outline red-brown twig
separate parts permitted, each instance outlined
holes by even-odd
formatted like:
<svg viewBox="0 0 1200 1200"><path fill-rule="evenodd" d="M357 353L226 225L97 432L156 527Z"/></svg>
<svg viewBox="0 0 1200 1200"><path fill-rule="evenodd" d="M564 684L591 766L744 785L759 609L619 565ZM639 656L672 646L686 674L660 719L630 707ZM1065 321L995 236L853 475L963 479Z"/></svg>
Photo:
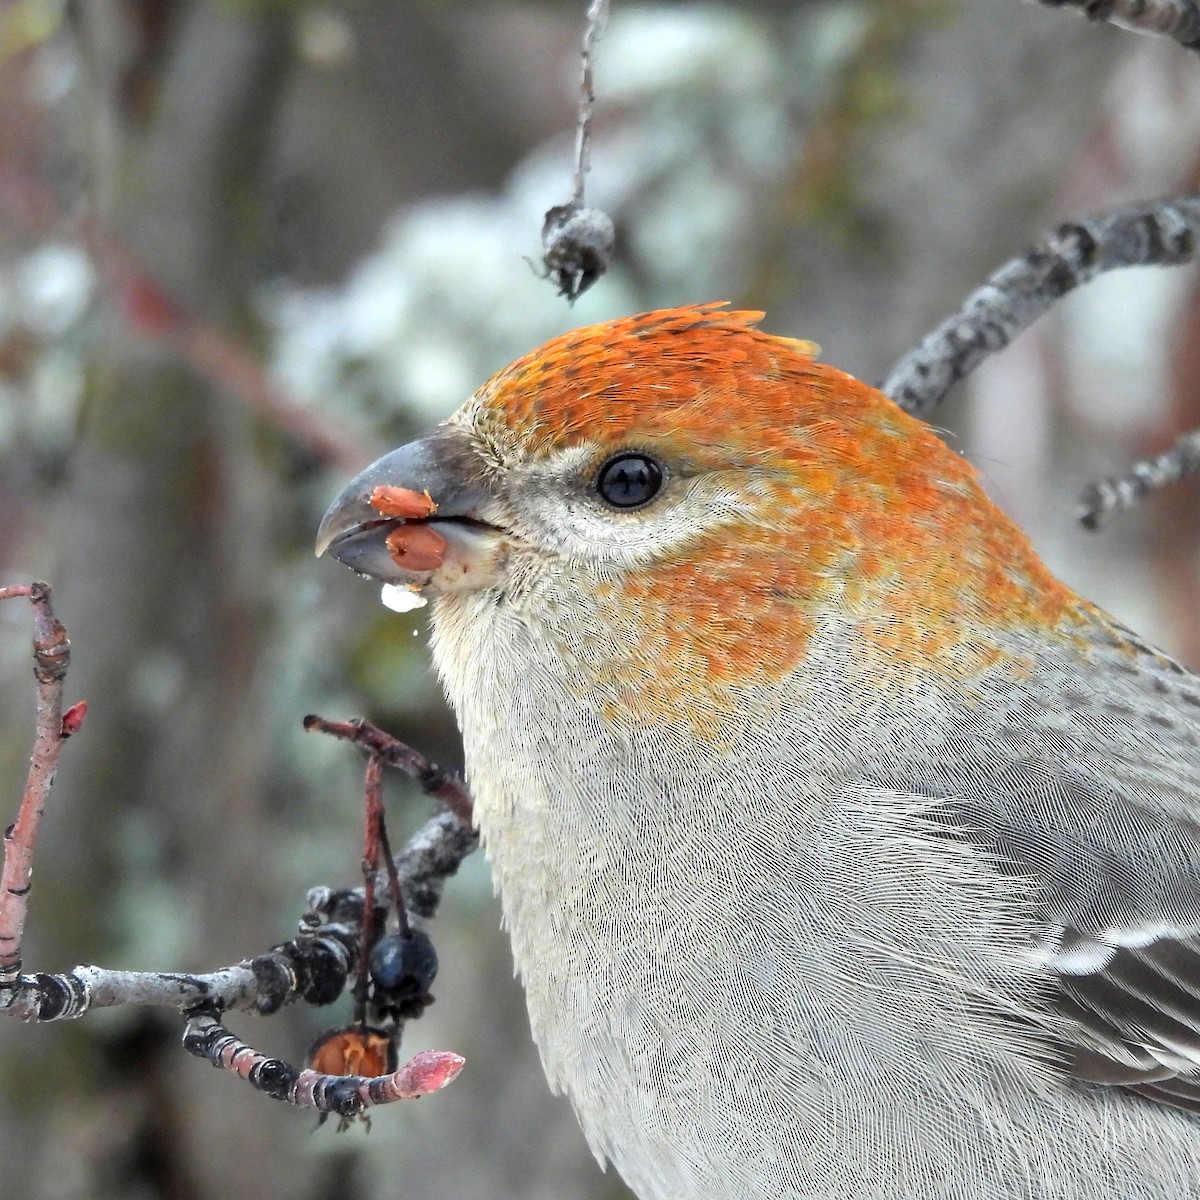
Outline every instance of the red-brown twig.
<svg viewBox="0 0 1200 1200"><path fill-rule="evenodd" d="M310 714L304 720L305 730L324 732L355 743L381 759L386 764L402 771L418 781L422 788L441 802L458 818L469 825L472 819L472 802L465 784L458 776L441 768L419 752L367 721L358 719L347 722L334 721Z"/></svg>
<svg viewBox="0 0 1200 1200"><path fill-rule="evenodd" d="M364 908L363 945L369 949L374 943L372 924L374 912L375 877L381 867L387 879L391 899L396 911L398 932L405 937L411 932L404 900L403 889L391 851L386 825L382 783L383 758L373 752L369 757L364 784L365 814L363 859L365 904Z"/></svg>
<svg viewBox="0 0 1200 1200"><path fill-rule="evenodd" d="M84 216L77 223L79 237L92 258L103 289L121 311L131 331L140 338L167 346L193 367L196 372L259 414L262 418L324 462L353 473L378 456L378 448L359 444L354 438L319 413L301 406L272 380L262 364L234 338L179 306L115 236L94 219ZM0 171L0 207L5 215L39 232L68 222L53 191L39 180L26 174Z"/></svg>
<svg viewBox="0 0 1200 1200"><path fill-rule="evenodd" d="M375 941L375 877L379 866L380 852L379 832L384 822L382 787L382 761L377 754L371 754L368 759L364 784L365 815L362 866L364 877L364 904L361 931L361 950L355 988L356 1020L363 1020L369 988L369 965L370 951ZM398 885L391 898L398 909L403 912L402 894Z"/></svg>
<svg viewBox="0 0 1200 1200"><path fill-rule="evenodd" d="M401 883L381 810L377 831L379 853L388 879L389 889L394 900L397 914L397 930L400 935L409 936L411 929ZM372 761L379 762L374 756Z"/></svg>
<svg viewBox="0 0 1200 1200"><path fill-rule="evenodd" d="M169 346L202 376L261 415L265 420L329 464L355 473L376 456L375 449L360 444L317 413L301 407L272 381L260 362L233 338L195 316L171 299L115 238L93 221L85 220L82 225L84 239L104 283L115 297L131 329L142 338Z"/></svg>
<svg viewBox="0 0 1200 1200"><path fill-rule="evenodd" d="M41 817L48 801L62 742L79 728L87 706L76 705L64 716L62 706L63 685L69 662L69 643L65 629L52 612L50 586L44 582L0 589L0 599L27 598L31 602L34 621L34 673L36 684L36 728L34 748L17 819L5 832L3 868L0 872L0 991L14 987L21 974L21 949L28 904L34 852Z"/></svg>

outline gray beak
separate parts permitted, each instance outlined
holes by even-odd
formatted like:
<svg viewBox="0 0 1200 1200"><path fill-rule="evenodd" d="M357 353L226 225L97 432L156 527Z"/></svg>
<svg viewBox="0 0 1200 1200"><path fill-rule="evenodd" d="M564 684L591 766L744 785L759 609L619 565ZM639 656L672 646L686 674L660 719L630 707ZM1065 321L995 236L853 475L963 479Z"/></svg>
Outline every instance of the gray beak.
<svg viewBox="0 0 1200 1200"><path fill-rule="evenodd" d="M438 507L428 523L436 527L459 520L472 522L479 520L478 513L490 497L480 481L479 463L466 429L442 424L423 437L383 456L353 479L332 503L322 520L317 535L316 554L327 554L360 573L385 582L419 586L427 582L430 572L405 571L394 562L386 544L387 536L405 522L384 517L370 504L370 498L378 487L391 486L428 494Z"/></svg>

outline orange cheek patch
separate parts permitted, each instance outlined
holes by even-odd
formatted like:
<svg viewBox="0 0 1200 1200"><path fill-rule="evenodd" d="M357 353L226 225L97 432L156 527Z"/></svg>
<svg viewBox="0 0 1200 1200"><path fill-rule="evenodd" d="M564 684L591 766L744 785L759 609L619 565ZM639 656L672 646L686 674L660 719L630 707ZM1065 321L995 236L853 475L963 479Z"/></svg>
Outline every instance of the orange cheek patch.
<svg viewBox="0 0 1200 1200"><path fill-rule="evenodd" d="M369 499L369 503L384 517L406 520L413 519L424 519L436 512L438 506L432 499L427 491L423 492L387 485L375 488Z"/></svg>
<svg viewBox="0 0 1200 1200"><path fill-rule="evenodd" d="M405 571L420 572L432 571L442 566L447 545L446 539L433 528L422 524L404 524L389 532L385 544L394 563Z"/></svg>

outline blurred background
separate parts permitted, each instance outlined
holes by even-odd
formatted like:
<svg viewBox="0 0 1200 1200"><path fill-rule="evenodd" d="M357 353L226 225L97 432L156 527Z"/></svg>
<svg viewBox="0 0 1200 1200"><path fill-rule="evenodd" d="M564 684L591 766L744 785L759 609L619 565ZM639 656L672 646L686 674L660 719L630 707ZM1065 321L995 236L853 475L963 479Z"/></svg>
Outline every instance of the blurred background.
<svg viewBox="0 0 1200 1200"><path fill-rule="evenodd" d="M872 382L991 270L1063 217L1200 185L1200 61L1179 48L1013 0L807 0L651 5L618 0L598 50L596 138L587 198L617 219L616 265L572 310L534 270L543 210L569 198L584 1L8 0L0 4L0 584L48 578L75 646L67 698L90 701L88 724L66 750L39 851L26 968L59 971L81 960L134 969L209 970L291 937L309 885L354 883L360 846L361 760L352 748L300 732L303 714L367 715L449 766L460 763L456 734L427 661L423 617L384 611L375 587L310 554L319 514L356 467L453 410L486 375L560 330L646 308L715 299L766 309L769 330L819 340L826 358ZM469 1067L446 1093L375 1112L373 1127L339 1134L182 1054L171 1015L117 1011L54 1027L0 1022L0 1177L6 1194L32 1200L225 1197L614 1200L626 1191L592 1162L566 1103L546 1092L483 861L477 855L452 884L433 932L442 957L435 1009L409 1029L405 1049L456 1049ZM1195 270L1117 272L1074 297L961 388L936 417L1067 580L1198 668L1196 489L1178 488L1093 536L1072 520L1080 486L1200 424L1200 291ZM15 813L33 730L27 605L0 607L0 814ZM230 1021L253 1044L297 1061L318 1029L349 1018L339 1010ZM389 798L396 840L432 811L420 793L393 779Z"/></svg>

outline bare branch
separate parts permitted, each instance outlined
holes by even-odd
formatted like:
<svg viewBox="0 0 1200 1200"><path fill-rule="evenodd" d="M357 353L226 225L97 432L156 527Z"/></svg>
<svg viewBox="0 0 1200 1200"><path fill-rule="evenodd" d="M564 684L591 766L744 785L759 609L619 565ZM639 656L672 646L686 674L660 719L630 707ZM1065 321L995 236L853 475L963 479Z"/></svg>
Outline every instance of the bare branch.
<svg viewBox="0 0 1200 1200"><path fill-rule="evenodd" d="M1130 266L1179 265L1193 260L1200 240L1200 195L1193 194L1138 206L1064 224L1027 253L1005 264L965 300L960 310L939 325L895 365L881 389L903 408L919 417L928 417L952 386L988 356L1002 349L1067 293L1108 270Z"/></svg>
<svg viewBox="0 0 1200 1200"><path fill-rule="evenodd" d="M256 978L252 961L248 961L207 974L178 974L111 970L91 965L80 965L67 972L21 976L9 987L0 992L0 1011L26 1021L45 1022L76 1018L95 1008L142 1006L175 1008L182 1011L209 1000L227 1009L253 1009L260 994L260 981Z"/></svg>
<svg viewBox="0 0 1200 1200"><path fill-rule="evenodd" d="M1123 474L1094 482L1087 487L1081 497L1078 519L1089 530L1099 530L1109 523L1116 515L1135 505L1153 492L1200 472L1200 431L1192 431L1182 436L1171 449L1156 457L1137 462Z"/></svg>
<svg viewBox="0 0 1200 1200"><path fill-rule="evenodd" d="M607 21L608 11L608 0L591 0L587 11L585 32L581 52L580 106L577 128L576 149L576 164L572 200L573 207L580 208L584 206L585 196L585 179L590 166L590 127L595 104L594 81L594 59L596 42Z"/></svg>
<svg viewBox="0 0 1200 1200"><path fill-rule="evenodd" d="M362 892L314 889L297 938L257 957L205 974L119 971L85 964L63 973L22 975L0 990L0 1012L26 1020L42 1022L76 1018L93 1009L128 1006L168 1007L183 1011L203 1006L268 1014L295 1000L324 1005L337 999L357 958Z"/></svg>
<svg viewBox="0 0 1200 1200"><path fill-rule="evenodd" d="M295 1000L324 1005L338 998L358 960L364 889L313 888L298 937L262 955L208 973L128 972L81 964L68 972L19 975L0 987L0 1013L39 1022L75 1018L94 1008L152 1006L186 1011L203 1006L226 1011L237 1010L266 1015ZM396 856L395 872L407 907L413 915L426 919L435 916L444 883L478 844L475 832L452 813L442 812L425 823ZM386 869L376 886L390 891Z"/></svg>
<svg viewBox="0 0 1200 1200"><path fill-rule="evenodd" d="M1111 23L1135 31L1166 37L1193 51L1200 51L1200 5L1194 0L1036 0L1046 7L1075 9L1090 20Z"/></svg>

